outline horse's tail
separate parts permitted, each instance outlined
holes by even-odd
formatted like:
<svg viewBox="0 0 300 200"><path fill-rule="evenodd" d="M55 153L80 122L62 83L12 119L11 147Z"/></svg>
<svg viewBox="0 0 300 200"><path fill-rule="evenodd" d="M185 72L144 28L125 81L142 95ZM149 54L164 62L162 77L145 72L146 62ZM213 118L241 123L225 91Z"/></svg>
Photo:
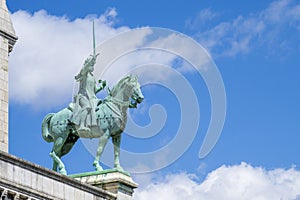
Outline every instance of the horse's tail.
<svg viewBox="0 0 300 200"><path fill-rule="evenodd" d="M43 139L47 142L53 142L54 140L54 139L50 133L49 130L50 121L54 114L55 113L50 113L48 114L47 114L43 120L42 125L42 133Z"/></svg>

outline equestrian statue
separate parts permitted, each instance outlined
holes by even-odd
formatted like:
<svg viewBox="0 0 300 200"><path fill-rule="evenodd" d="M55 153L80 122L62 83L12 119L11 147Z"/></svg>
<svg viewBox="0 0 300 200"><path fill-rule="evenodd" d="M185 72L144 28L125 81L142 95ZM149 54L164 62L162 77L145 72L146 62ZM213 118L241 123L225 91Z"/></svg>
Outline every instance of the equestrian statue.
<svg viewBox="0 0 300 200"><path fill-rule="evenodd" d="M58 171L62 174L67 174L64 163L62 162L61 157L69 152L79 138L99 138L99 142L95 158L93 164L97 172L103 170L99 163L103 151L110 137L111 137L114 148L114 168L123 172L119 159L121 136L126 124L127 118L127 112L128 108L136 108L138 104L142 102L144 98L137 77L133 75L129 75L123 78L110 90L108 88L108 95L105 99L101 100L97 98L96 94L100 91L104 89L106 85L106 81L99 80L97 83L93 75L94 67L98 55L95 54L95 44L94 46L94 53L86 59L80 72L75 76L75 80L79 83L79 89L78 93L68 107L56 113L50 113L45 116L42 125L42 135L45 141L54 143L53 148L50 154L53 160L53 170Z"/></svg>

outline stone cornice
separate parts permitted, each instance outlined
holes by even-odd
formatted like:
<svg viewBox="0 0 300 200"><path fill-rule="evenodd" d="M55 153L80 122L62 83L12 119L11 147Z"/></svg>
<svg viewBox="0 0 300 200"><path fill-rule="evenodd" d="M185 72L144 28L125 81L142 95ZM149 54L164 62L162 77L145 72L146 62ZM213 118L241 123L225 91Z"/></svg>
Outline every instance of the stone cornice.
<svg viewBox="0 0 300 200"><path fill-rule="evenodd" d="M8 33L0 29L0 36L1 36L8 40L9 46L9 52L11 52L13 47L18 39L18 37L14 35Z"/></svg>
<svg viewBox="0 0 300 200"><path fill-rule="evenodd" d="M107 199L116 199L115 195L109 192L102 189L98 188L85 184L82 183L74 179L67 176L63 175L35 164L16 157L5 152L1 151L0 152L0 160L2 160L9 163L27 170L45 177L47 177L53 180L55 180L70 186L90 193L97 196Z"/></svg>

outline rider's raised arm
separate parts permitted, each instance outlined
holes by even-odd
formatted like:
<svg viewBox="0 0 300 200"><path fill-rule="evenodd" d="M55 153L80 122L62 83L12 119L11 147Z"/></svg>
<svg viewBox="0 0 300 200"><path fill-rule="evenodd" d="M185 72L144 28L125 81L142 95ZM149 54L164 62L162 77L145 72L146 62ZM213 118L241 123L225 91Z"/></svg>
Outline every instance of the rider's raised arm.
<svg viewBox="0 0 300 200"><path fill-rule="evenodd" d="M104 81L100 80L97 82L100 84L95 84L95 94L96 94L105 88L106 84L106 83L105 79Z"/></svg>

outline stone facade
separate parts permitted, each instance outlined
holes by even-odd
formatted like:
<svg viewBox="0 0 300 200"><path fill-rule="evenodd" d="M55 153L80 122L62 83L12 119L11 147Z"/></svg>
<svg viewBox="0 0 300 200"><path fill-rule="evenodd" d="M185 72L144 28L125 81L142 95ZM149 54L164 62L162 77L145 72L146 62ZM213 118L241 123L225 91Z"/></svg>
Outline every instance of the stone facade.
<svg viewBox="0 0 300 200"><path fill-rule="evenodd" d="M8 56L14 45L17 39L14 29L11 22L8 10L6 4L6 0L0 0L0 150L8 153Z"/></svg>
<svg viewBox="0 0 300 200"><path fill-rule="evenodd" d="M86 184L64 175L62 175L34 164L3 152L0 152L0 199L11 200L37 200L35 199L42 200L115 200L121 198L117 198L117 194Z"/></svg>

